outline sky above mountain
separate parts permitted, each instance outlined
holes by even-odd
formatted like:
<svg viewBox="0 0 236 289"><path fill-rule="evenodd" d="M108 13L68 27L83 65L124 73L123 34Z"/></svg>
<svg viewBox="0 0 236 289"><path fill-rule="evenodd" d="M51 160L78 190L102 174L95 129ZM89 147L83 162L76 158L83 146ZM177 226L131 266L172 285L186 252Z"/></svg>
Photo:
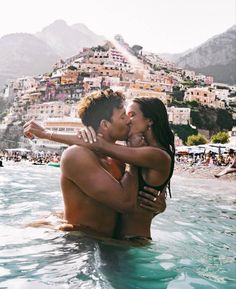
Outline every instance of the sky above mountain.
<svg viewBox="0 0 236 289"><path fill-rule="evenodd" d="M19 0L9 0L7 1L1 1L0 6L1 13L0 22L0 37L6 34L20 32L35 33L40 31L46 26L58 19L63 19L70 25L78 23L83 23L94 32L110 39L116 34L121 34L130 45L139 44L143 46L144 50L160 53L178 53L196 47L213 36L223 32L236 23L236 0L129 0L88 0L84 1L80 0Z"/></svg>

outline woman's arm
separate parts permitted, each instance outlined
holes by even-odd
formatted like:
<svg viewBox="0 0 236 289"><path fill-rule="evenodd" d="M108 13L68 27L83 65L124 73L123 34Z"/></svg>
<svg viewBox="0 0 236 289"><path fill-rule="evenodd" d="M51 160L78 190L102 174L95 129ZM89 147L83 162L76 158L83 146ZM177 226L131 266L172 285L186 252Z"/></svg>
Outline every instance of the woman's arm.
<svg viewBox="0 0 236 289"><path fill-rule="evenodd" d="M111 157L130 164L137 166L142 167L159 170L165 169L170 163L170 158L168 154L162 150L156 147L147 146L141 147L130 147L117 144L110 143L101 137L97 136L97 141L94 143L89 145L90 149L100 152Z"/></svg>
<svg viewBox="0 0 236 289"><path fill-rule="evenodd" d="M136 134L129 138L128 142L129 146L125 146L108 142L103 138L101 134L96 134L92 127L86 127L78 132L78 138L83 139L87 143L89 143L89 147L90 149L104 154L120 161L141 167L164 171L169 169L171 159L169 155L164 151L156 147L152 146L147 146L143 136L140 134Z"/></svg>

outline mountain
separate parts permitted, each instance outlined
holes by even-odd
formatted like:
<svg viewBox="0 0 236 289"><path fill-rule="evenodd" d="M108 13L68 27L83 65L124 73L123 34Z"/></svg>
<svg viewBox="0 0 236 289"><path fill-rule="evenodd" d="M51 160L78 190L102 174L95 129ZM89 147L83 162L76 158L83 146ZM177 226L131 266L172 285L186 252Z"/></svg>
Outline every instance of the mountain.
<svg viewBox="0 0 236 289"><path fill-rule="evenodd" d="M214 76L214 81L221 82L231 84L236 84L236 24L223 33L215 36L185 55L181 57L175 61L179 67L189 69L201 73Z"/></svg>
<svg viewBox="0 0 236 289"><path fill-rule="evenodd" d="M40 32L36 34L37 37L46 43L59 55L63 58L71 57L76 54L84 47L90 47L99 45L104 44L105 38L96 34L90 30L83 24L77 24L70 26L63 20L57 20L46 27Z"/></svg>
<svg viewBox="0 0 236 289"><path fill-rule="evenodd" d="M59 57L48 45L33 35L25 33L18 33L14 34L11 34L4 36L0 39L0 88L9 80L28 75L37 75L45 72L51 69L53 64L58 61Z"/></svg>
<svg viewBox="0 0 236 289"><path fill-rule="evenodd" d="M170 60L168 61L175 62L180 58L191 52L193 50L190 49L186 51L181 53L158 53L159 56L163 59Z"/></svg>
<svg viewBox="0 0 236 289"><path fill-rule="evenodd" d="M11 34L3 36L0 40L0 90L9 80L28 75L37 75L51 70L53 64L55 64L60 59L70 57L78 53L81 48L96 46L105 42L105 38L96 34L90 30L83 24L76 24L69 27L64 20L58 20L46 27L40 32L35 35L24 33Z"/></svg>

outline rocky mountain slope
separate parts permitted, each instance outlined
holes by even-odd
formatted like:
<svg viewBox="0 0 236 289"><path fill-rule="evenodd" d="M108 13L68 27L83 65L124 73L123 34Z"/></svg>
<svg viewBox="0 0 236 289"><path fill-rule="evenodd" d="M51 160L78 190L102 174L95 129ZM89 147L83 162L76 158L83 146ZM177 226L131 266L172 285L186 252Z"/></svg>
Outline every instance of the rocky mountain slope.
<svg viewBox="0 0 236 289"><path fill-rule="evenodd" d="M236 84L236 24L223 33L215 36L193 50L189 53L175 60L176 63L179 67L189 69L205 74L214 76L215 81L228 83L231 84Z"/></svg>

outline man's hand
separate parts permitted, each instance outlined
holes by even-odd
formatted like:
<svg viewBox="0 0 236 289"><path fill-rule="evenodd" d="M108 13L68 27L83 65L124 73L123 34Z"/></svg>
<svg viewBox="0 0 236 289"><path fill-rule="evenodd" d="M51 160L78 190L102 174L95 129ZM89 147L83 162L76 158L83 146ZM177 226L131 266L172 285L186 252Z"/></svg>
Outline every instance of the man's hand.
<svg viewBox="0 0 236 289"><path fill-rule="evenodd" d="M32 120L28 122L23 126L24 130L23 132L24 136L30 139L31 139L35 136L42 139L48 139L51 133L51 132L47 130L42 126L41 126L36 122L33 120Z"/></svg>
<svg viewBox="0 0 236 289"><path fill-rule="evenodd" d="M144 187L144 191L139 191L138 196L139 203L140 207L144 208L151 212L152 212L156 215L165 211L166 207L166 203L165 194L166 194L165 190L162 192L158 191L153 188L149 187Z"/></svg>

